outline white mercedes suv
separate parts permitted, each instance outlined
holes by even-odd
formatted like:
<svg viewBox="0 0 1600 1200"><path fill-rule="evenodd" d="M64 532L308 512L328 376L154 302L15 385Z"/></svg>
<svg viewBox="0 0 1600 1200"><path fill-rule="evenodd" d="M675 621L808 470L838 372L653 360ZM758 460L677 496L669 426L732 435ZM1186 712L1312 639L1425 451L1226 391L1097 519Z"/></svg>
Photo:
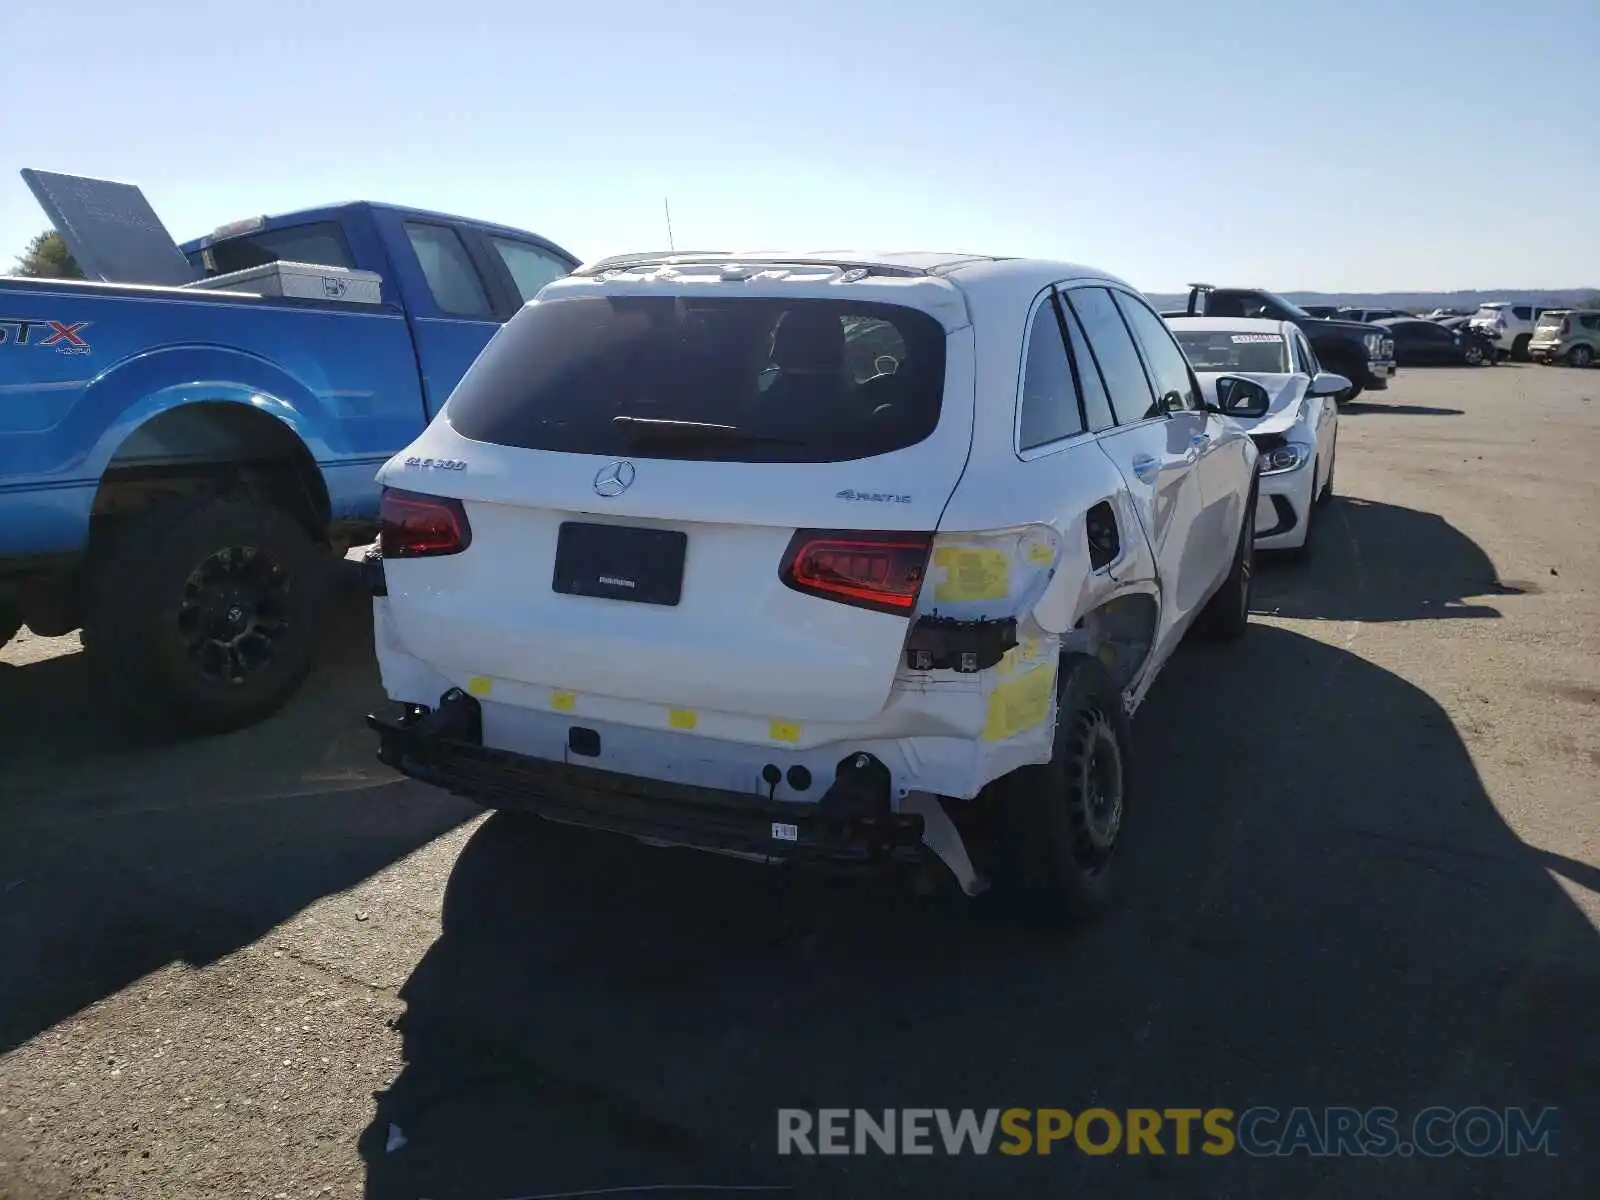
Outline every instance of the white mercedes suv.
<svg viewBox="0 0 1600 1200"><path fill-rule="evenodd" d="M682 253L610 257L550 284L493 338L427 431L382 469L381 575L374 587L377 657L394 712L370 717L384 763L485 805L671 844L759 859L813 858L860 865L943 862L969 896L988 890L1024 899L1033 914L1090 912L1106 900L1129 803L1127 722L1183 634L1199 620L1225 638L1245 631L1252 566L1257 449L1222 406L1245 418L1265 413L1269 397L1257 383L1225 377L1202 387L1162 319L1120 279L1070 264L942 254Z"/></svg>

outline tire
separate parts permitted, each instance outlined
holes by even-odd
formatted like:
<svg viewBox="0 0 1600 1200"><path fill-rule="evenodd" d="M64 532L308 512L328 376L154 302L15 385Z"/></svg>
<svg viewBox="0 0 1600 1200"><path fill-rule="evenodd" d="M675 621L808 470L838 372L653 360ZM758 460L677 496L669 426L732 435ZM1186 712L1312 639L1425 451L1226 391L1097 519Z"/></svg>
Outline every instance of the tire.
<svg viewBox="0 0 1600 1200"><path fill-rule="evenodd" d="M1355 376L1347 374L1347 378L1352 378L1352 388L1336 398L1336 404L1341 405L1351 403L1364 392L1364 386L1360 383L1355 381Z"/></svg>
<svg viewBox="0 0 1600 1200"><path fill-rule="evenodd" d="M1322 489L1318 492L1313 502L1317 506L1325 506L1331 502L1334 496L1334 477L1337 459L1337 445L1336 441L1331 454L1328 475L1324 482Z"/></svg>
<svg viewBox="0 0 1600 1200"><path fill-rule="evenodd" d="M1514 361L1529 361L1528 347L1531 341L1531 334L1516 335L1513 343L1510 356Z"/></svg>
<svg viewBox="0 0 1600 1200"><path fill-rule="evenodd" d="M178 499L154 505L117 533L95 571L85 627L85 652L107 696L131 715L188 734L218 733L251 725L281 708L300 686L312 666L317 640L323 572L313 541L295 520L278 509L244 499Z"/></svg>
<svg viewBox="0 0 1600 1200"><path fill-rule="evenodd" d="M1592 349L1584 344L1572 347L1567 356L1567 364L1572 368L1584 369L1590 366L1594 357Z"/></svg>
<svg viewBox="0 0 1600 1200"><path fill-rule="evenodd" d="M1255 513L1259 486L1253 482L1249 495L1246 513L1227 579L1208 602L1199 619L1199 627L1211 640L1230 642L1240 639L1248 628L1250 593L1254 570Z"/></svg>
<svg viewBox="0 0 1600 1200"><path fill-rule="evenodd" d="M1130 731L1120 691L1102 664L1090 657L1072 654L1062 656L1057 683L1058 712L1051 760L1047 764L1017 768L994 785L997 864L994 893L1024 925L1057 928L1103 915L1113 903L1132 787Z"/></svg>
<svg viewBox="0 0 1600 1200"><path fill-rule="evenodd" d="M1463 352L1466 365L1475 367L1485 365L1485 360L1489 357L1482 346L1474 343L1465 347Z"/></svg>

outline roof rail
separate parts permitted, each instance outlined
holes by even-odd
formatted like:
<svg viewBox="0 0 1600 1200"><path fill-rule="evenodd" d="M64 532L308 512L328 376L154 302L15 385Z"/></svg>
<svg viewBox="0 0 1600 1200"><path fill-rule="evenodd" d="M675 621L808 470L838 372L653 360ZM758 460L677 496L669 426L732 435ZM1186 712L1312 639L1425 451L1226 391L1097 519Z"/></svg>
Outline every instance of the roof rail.
<svg viewBox="0 0 1600 1200"><path fill-rule="evenodd" d="M798 255L737 254L725 251L657 251L615 255L580 267L571 274L580 277L594 276L608 271L653 266L710 265L718 263L757 268L808 266L830 267L842 271L859 270L871 274L907 277L932 275L932 270L906 265Z"/></svg>
<svg viewBox="0 0 1600 1200"><path fill-rule="evenodd" d="M571 273L581 277L619 268L671 263L677 261L702 261L724 257L728 252L719 250L683 251L668 250L632 252L609 256L581 266Z"/></svg>

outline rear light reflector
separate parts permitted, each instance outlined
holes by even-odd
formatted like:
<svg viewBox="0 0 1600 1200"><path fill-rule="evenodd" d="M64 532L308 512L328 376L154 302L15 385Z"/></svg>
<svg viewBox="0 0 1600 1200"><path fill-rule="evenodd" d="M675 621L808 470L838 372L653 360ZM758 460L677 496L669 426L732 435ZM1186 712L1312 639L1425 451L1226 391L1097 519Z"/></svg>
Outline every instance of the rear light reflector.
<svg viewBox="0 0 1600 1200"><path fill-rule="evenodd" d="M443 556L461 553L471 544L471 530L462 502L457 499L433 496L384 487L381 494L379 546L384 559L396 559Z"/></svg>
<svg viewBox="0 0 1600 1200"><path fill-rule="evenodd" d="M909 615L913 610L924 579L934 534L899 532L804 530L794 533L780 567L781 582L796 591L875 611Z"/></svg>

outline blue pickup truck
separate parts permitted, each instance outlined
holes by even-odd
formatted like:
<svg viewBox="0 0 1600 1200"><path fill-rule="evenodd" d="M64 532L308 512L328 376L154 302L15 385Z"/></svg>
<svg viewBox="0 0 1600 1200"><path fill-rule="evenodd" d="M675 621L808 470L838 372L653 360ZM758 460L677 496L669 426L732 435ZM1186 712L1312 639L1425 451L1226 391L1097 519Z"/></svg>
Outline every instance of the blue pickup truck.
<svg viewBox="0 0 1600 1200"><path fill-rule="evenodd" d="M526 231L365 201L236 223L180 247L196 279L184 287L0 276L0 645L24 625L46 637L78 630L104 691L142 713L161 712L192 733L246 726L281 707L301 684L315 656L320 595L335 560L374 536L379 498L375 470L419 433L499 326L548 281L572 270L579 260L555 243ZM206 289L206 278L276 263L309 263L381 276L369 303Z"/></svg>

